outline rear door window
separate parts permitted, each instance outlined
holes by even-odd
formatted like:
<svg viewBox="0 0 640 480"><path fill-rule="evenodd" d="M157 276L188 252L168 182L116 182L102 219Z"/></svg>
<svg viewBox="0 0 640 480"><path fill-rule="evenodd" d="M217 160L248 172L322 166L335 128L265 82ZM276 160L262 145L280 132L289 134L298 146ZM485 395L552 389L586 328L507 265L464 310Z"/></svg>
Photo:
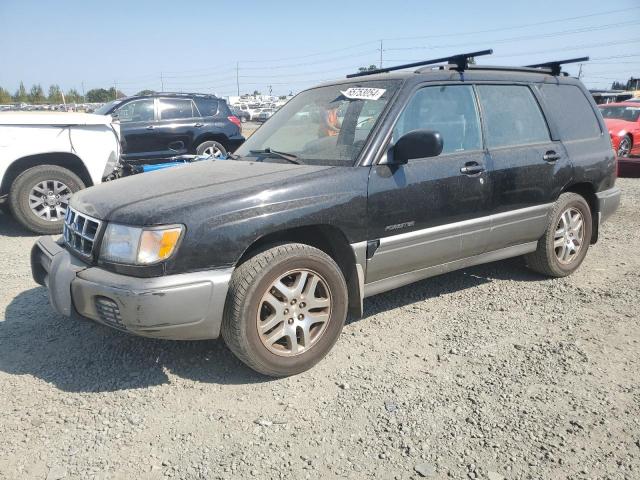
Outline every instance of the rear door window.
<svg viewBox="0 0 640 480"><path fill-rule="evenodd" d="M596 114L581 89L577 86L569 85L543 84L540 89L545 100L545 106L554 119L562 139L566 141L589 139L598 137L602 134Z"/></svg>
<svg viewBox="0 0 640 480"><path fill-rule="evenodd" d="M472 86L441 86L425 87L417 91L409 101L399 118L394 129L393 137L396 141L405 134L413 130L422 129L434 130L440 133L443 141L443 154L482 149L479 118ZM362 121L366 121L366 116Z"/></svg>
<svg viewBox="0 0 640 480"><path fill-rule="evenodd" d="M477 89L483 113L483 120L485 125L486 139L488 148L495 148L549 142L550 138L548 127L539 105L529 87L520 85L478 85Z"/></svg>
<svg viewBox="0 0 640 480"><path fill-rule="evenodd" d="M171 120L188 118L192 118L195 116L193 102L189 99L159 99L159 110L160 120Z"/></svg>

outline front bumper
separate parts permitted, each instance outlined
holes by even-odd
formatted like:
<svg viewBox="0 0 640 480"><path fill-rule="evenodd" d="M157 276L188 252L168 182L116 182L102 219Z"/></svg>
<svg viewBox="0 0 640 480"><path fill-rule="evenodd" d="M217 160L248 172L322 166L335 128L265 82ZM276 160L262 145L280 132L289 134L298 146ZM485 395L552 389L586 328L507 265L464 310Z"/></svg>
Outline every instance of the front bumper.
<svg viewBox="0 0 640 480"><path fill-rule="evenodd" d="M620 203L621 191L617 186L600 192L595 193L598 200L599 223L601 223L608 219L617 209Z"/></svg>
<svg viewBox="0 0 640 480"><path fill-rule="evenodd" d="M60 314L71 317L79 315L120 330L143 336L179 340L213 339L219 336L228 285L232 272L231 268L149 278L140 278L116 274L87 264L77 259L50 237L41 237L34 246L31 253L31 264L33 277L36 282L47 287L52 307Z"/></svg>

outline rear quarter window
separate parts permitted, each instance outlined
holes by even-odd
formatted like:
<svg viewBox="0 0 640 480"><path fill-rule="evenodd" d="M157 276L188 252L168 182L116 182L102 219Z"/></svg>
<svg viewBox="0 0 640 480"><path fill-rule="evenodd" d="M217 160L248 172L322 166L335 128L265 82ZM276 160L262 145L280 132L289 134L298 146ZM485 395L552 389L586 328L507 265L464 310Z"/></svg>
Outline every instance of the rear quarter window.
<svg viewBox="0 0 640 480"><path fill-rule="evenodd" d="M219 107L218 99L206 98L195 98L196 105L200 114L202 117L213 116L217 115Z"/></svg>
<svg viewBox="0 0 640 480"><path fill-rule="evenodd" d="M600 136L602 132L595 112L582 90L577 86L569 85L543 84L540 89L545 100L545 108L552 117L557 127L562 140L568 141L577 140L592 139Z"/></svg>

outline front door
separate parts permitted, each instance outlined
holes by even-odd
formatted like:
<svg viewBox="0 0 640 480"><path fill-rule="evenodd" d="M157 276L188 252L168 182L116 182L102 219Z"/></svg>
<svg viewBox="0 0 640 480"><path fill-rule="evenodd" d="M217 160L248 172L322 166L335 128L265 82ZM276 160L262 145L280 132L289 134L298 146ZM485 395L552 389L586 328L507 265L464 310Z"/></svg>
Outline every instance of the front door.
<svg viewBox="0 0 640 480"><path fill-rule="evenodd" d="M159 148L157 137L154 132L155 126L155 112L154 99L150 98L144 98L125 103L114 112L117 116L120 123L121 132L124 142L123 157L129 159L150 158Z"/></svg>
<svg viewBox="0 0 640 480"><path fill-rule="evenodd" d="M490 187L486 170L487 156L483 148L478 110L472 85L442 85L424 87L416 91L399 117L394 130L393 139L397 139L407 132L418 129L437 130L442 136L444 147L441 156L411 160L406 165L394 166L377 165L373 167L370 174L368 203L369 243L366 282L370 283L413 272L417 275L425 269L484 252L490 226L488 215Z"/></svg>

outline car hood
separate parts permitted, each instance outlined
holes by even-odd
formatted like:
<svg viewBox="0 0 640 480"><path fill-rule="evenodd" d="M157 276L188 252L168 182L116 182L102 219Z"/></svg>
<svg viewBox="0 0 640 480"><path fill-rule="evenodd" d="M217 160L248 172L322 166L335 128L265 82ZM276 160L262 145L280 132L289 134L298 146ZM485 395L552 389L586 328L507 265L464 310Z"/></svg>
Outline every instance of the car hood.
<svg viewBox="0 0 640 480"><path fill-rule="evenodd" d="M78 192L72 197L71 204L72 208L101 220L110 220L125 224L150 225L164 223L162 218L169 218L162 212L170 212L206 202L213 204L236 195L256 194L273 187L281 188L297 177L316 174L331 167L259 162L220 160L212 161L207 160L136 175L103 184Z"/></svg>
<svg viewBox="0 0 640 480"><path fill-rule="evenodd" d="M619 119L605 119L605 123L610 133L614 135L618 135L621 131L627 132L637 130L638 126L637 122L632 122Z"/></svg>

